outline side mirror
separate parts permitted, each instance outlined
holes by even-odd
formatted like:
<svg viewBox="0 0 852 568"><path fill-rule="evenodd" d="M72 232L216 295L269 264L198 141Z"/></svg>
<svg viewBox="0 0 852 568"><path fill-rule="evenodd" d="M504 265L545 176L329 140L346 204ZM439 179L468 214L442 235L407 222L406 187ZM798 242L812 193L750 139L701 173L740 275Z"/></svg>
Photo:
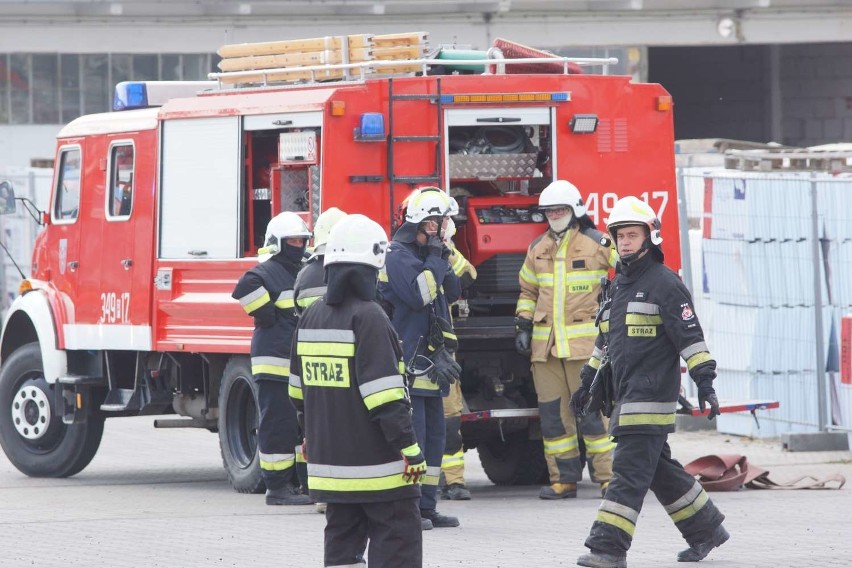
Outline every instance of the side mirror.
<svg viewBox="0 0 852 568"><path fill-rule="evenodd" d="M15 195L13 186L11 182L7 180L2 180L0 183L0 215L5 215L15 213L16 210Z"/></svg>

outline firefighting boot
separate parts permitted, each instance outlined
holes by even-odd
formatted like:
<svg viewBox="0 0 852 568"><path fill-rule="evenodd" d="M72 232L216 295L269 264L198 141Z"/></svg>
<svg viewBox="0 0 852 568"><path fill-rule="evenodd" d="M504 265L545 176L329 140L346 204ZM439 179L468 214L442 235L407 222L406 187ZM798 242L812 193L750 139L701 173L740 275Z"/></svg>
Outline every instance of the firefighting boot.
<svg viewBox="0 0 852 568"><path fill-rule="evenodd" d="M719 525L714 531L710 537L706 542L692 544L689 548L678 553L677 558L678 562L697 562L705 558L713 548L719 547L729 539L730 535L722 525Z"/></svg>
<svg viewBox="0 0 852 568"><path fill-rule="evenodd" d="M300 494L299 489L287 483L284 487L277 489L267 489L265 498L267 505L311 505L313 502L309 496Z"/></svg>
<svg viewBox="0 0 852 568"><path fill-rule="evenodd" d="M604 553L599 551L591 550L590 553L582 555L577 559L577 564L580 566L595 568L627 568L626 556L620 556Z"/></svg>
<svg viewBox="0 0 852 568"><path fill-rule="evenodd" d="M575 498L577 495L577 487L575 483L554 483L553 485L547 486L541 488L539 496L541 499L552 500L568 498Z"/></svg>
<svg viewBox="0 0 852 568"><path fill-rule="evenodd" d="M421 530L424 531L428 530L432 530L434 527L430 519L422 517L421 518Z"/></svg>
<svg viewBox="0 0 852 568"><path fill-rule="evenodd" d="M327 503L321 502L317 502L315 508L316 512L321 514L325 514L326 512L327 507Z"/></svg>
<svg viewBox="0 0 852 568"><path fill-rule="evenodd" d="M455 483L445 486L442 490L442 498L450 500L470 500L471 496L470 491L466 488L464 484Z"/></svg>
<svg viewBox="0 0 852 568"><path fill-rule="evenodd" d="M457 527L460 525L458 518L440 514L436 509L421 509L420 511L422 520L427 519L431 522L433 527L440 528L448 528Z"/></svg>

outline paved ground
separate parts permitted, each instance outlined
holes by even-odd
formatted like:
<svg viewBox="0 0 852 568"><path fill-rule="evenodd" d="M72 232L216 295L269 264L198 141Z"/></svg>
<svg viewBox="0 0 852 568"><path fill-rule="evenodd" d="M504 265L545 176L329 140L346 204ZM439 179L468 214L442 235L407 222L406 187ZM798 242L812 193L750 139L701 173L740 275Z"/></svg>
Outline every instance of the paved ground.
<svg viewBox="0 0 852 568"><path fill-rule="evenodd" d="M321 566L323 518L310 507L286 508L264 506L262 496L236 494L230 489L220 466L217 437L205 431L152 429L152 418L109 420L100 453L85 471L69 480L33 479L22 476L0 455L0 567L176 567L288 567ZM684 462L707 453L743 453L754 463L771 470L772 477L782 482L806 474L843 473L851 484L840 491L747 491L712 495L725 514L732 539L701 564L707 567L852 567L852 452L784 453L777 441L752 441L702 431L671 436L674 454ZM475 498L469 502L442 503L442 511L460 516L462 528L424 532L425 567L532 567L573 566L600 500L596 489L589 483L582 484L576 501L546 502L536 498L538 487L498 488L489 484L473 451L467 453L469 485ZM684 545L659 504L651 496L639 519L635 543L628 558L630 568L678 566L674 556Z"/></svg>

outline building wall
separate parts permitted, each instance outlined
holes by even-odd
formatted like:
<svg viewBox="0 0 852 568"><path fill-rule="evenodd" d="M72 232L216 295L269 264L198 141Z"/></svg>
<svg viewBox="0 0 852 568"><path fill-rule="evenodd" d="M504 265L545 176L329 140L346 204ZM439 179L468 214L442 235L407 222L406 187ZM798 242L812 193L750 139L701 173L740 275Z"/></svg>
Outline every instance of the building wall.
<svg viewBox="0 0 852 568"><path fill-rule="evenodd" d="M785 142L800 145L813 145L843 141L852 142L852 49L852 43L789 45L782 48L781 80L783 117L783 127Z"/></svg>

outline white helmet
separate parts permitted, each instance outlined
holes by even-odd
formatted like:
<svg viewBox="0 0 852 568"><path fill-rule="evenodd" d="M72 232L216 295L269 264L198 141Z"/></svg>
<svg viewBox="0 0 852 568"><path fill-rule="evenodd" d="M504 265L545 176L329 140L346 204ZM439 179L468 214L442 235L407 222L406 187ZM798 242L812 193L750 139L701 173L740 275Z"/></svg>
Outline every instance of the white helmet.
<svg viewBox="0 0 852 568"><path fill-rule="evenodd" d="M448 215L451 207L450 198L448 194L436 187L426 187L415 190L408 198L405 218L406 222L419 223L430 217L442 217Z"/></svg>
<svg viewBox="0 0 852 568"><path fill-rule="evenodd" d="M450 207L448 213L449 216L456 216L460 214L460 208L457 200L453 196L449 196Z"/></svg>
<svg viewBox="0 0 852 568"><path fill-rule="evenodd" d="M331 230L338 222L347 217L346 213L335 207L331 207L319 215L314 226L314 253L319 255L324 254Z"/></svg>
<svg viewBox="0 0 852 568"><path fill-rule="evenodd" d="M655 212L645 201L633 196L627 196L616 202L609 215L607 223L607 229L615 243L617 228L632 225L644 225L648 227L650 232L650 240L653 245L660 245L663 240L661 234L661 224Z"/></svg>
<svg viewBox="0 0 852 568"><path fill-rule="evenodd" d="M457 229L454 220L451 218L449 218L443 232L443 236L442 237L445 243L448 243L456 233Z"/></svg>
<svg viewBox="0 0 852 568"><path fill-rule="evenodd" d="M258 250L259 261L264 262L284 249L282 242L289 238L310 238L311 233L304 221L296 213L290 212L282 212L270 220L267 226L264 243L264 246Z"/></svg>
<svg viewBox="0 0 852 568"><path fill-rule="evenodd" d="M586 213L586 207L584 204L580 193L576 186L569 182L564 180L556 180L551 183L543 190L539 196L539 208L544 209L560 207L570 207L573 211L575 217L583 217Z"/></svg>
<svg viewBox="0 0 852 568"><path fill-rule="evenodd" d="M352 214L339 221L331 230L326 247L325 266L340 263L362 264L381 269L385 263L385 257L388 246L388 237L383 228L376 222L361 214Z"/></svg>

